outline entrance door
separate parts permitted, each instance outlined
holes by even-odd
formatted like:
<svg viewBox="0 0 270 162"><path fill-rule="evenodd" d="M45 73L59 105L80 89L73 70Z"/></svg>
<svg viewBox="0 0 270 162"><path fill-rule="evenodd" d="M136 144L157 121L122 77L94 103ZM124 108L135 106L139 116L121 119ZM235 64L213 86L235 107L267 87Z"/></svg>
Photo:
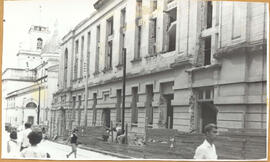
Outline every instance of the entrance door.
<svg viewBox="0 0 270 162"><path fill-rule="evenodd" d="M214 104L213 105L213 101L212 101L205 102L207 101L203 102L199 103L199 104L201 111L201 129L204 134L204 129L203 129L207 124L212 123L216 124L217 122L217 110Z"/></svg>
<svg viewBox="0 0 270 162"><path fill-rule="evenodd" d="M34 121L34 117L32 116L28 116L27 122L32 124L33 126Z"/></svg>
<svg viewBox="0 0 270 162"><path fill-rule="evenodd" d="M103 109L103 111L102 116L103 114L102 119L103 117L102 121L103 119L103 125L109 128L110 128L110 109Z"/></svg>
<svg viewBox="0 0 270 162"><path fill-rule="evenodd" d="M167 113L166 121L167 125L166 123L166 128L172 129L173 127L173 108L171 104L171 100L173 99L174 95L172 94L166 94L168 95L164 95L165 100L166 98Z"/></svg>

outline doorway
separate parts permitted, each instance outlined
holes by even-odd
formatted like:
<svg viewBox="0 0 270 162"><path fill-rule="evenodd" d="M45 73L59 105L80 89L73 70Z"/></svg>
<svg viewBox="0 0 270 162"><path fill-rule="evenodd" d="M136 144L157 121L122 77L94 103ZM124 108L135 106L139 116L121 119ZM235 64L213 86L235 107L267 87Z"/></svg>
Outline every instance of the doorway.
<svg viewBox="0 0 270 162"><path fill-rule="evenodd" d="M171 129L173 128L173 106L171 104L172 99L173 101L174 95L172 94L166 94L168 95L164 95L164 97L166 101L165 100L167 109L166 124L167 122L166 127L166 128Z"/></svg>
<svg viewBox="0 0 270 162"><path fill-rule="evenodd" d="M106 108L107 109L103 109L102 116L102 118L103 126L107 126L105 127L110 128L110 109Z"/></svg>
<svg viewBox="0 0 270 162"><path fill-rule="evenodd" d="M27 122L31 124L32 126L34 123L34 117L32 116L28 116Z"/></svg>
<svg viewBox="0 0 270 162"><path fill-rule="evenodd" d="M200 120L201 118L200 123L201 132L204 133L204 129L203 129L207 124L212 123L217 124L217 114L218 110L217 109L213 103L213 101L205 101L203 102L199 102Z"/></svg>

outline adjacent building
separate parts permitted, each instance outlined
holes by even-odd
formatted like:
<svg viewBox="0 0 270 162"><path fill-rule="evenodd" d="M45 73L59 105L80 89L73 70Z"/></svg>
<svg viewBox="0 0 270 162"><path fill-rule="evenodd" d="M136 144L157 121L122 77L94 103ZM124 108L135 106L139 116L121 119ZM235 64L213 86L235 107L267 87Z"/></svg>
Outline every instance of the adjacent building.
<svg viewBox="0 0 270 162"><path fill-rule="evenodd" d="M52 100L52 94L57 90L59 53L59 43L57 31L56 29L52 34L47 27L36 25L30 27L28 32L29 40L26 40L17 55L17 68L7 68L2 74L2 103L3 107L4 121L18 128L24 125L25 122L29 122L33 124L40 124L49 126L49 119Z"/></svg>
<svg viewBox="0 0 270 162"><path fill-rule="evenodd" d="M218 125L220 131L228 131L229 129L240 128L248 129L253 128L266 129L267 107L266 108L267 58L266 44L267 40L267 3L215 1L165 0L97 0L94 4L95 12L76 26L73 30L65 35L62 40L59 73L59 87L53 98L51 122L52 126L51 133L55 135L63 135L66 131L78 126L96 126L103 125L109 127L113 124L121 123L123 60L123 48L126 52L126 66L125 121L128 125L129 132L144 133L145 127L154 128L175 129L186 132L203 132L203 126L210 122Z"/></svg>

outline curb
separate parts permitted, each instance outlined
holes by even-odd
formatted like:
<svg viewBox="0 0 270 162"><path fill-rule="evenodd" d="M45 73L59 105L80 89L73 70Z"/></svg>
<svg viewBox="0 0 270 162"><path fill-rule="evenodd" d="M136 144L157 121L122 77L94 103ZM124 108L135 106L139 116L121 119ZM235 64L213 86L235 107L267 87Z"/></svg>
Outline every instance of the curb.
<svg viewBox="0 0 270 162"><path fill-rule="evenodd" d="M96 152L101 153L106 155L110 155L125 159L134 159L134 157L127 156L122 154L111 152L97 149L89 147L82 145L80 145L77 147L83 149Z"/></svg>
<svg viewBox="0 0 270 162"><path fill-rule="evenodd" d="M127 156L122 154L111 152L97 149L82 145L78 145L78 148L83 149L90 151L92 151L104 154L105 155L109 155L125 159L136 159L133 157ZM57 141L53 141L49 140L52 142L53 142L64 145L69 146L61 142Z"/></svg>

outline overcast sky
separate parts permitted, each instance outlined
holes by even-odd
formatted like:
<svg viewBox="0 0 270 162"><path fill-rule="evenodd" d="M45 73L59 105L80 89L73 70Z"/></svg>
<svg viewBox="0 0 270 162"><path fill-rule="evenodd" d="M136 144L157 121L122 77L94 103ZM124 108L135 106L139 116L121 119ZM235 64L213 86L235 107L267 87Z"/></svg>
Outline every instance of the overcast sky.
<svg viewBox="0 0 270 162"><path fill-rule="evenodd" d="M95 0L19 0L17 1L4 1L4 19L5 21L3 25L3 46L2 71L8 67L16 67L16 61L14 60L19 48L20 43L27 39L27 33L31 25L43 25L52 28L57 20L59 29L59 34L61 38L68 32L77 24L82 20L90 15L93 11L93 7L92 5Z"/></svg>

